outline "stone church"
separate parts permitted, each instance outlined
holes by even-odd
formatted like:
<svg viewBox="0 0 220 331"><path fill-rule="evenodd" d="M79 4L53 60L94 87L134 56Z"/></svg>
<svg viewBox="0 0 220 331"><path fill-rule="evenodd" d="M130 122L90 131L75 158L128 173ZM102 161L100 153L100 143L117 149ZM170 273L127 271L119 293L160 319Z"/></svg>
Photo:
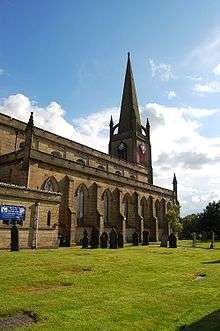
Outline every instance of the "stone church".
<svg viewBox="0 0 220 331"><path fill-rule="evenodd" d="M169 234L170 229L165 220L166 211L177 202L177 183L175 175L173 181L173 191L153 184L153 172L151 155L150 124L148 120L144 127L141 122L137 98L129 53L128 58L121 104L119 123L114 124L111 117L110 124L109 154L107 154L44 130L34 126L33 112L27 124L0 113L0 208L6 210L12 206L23 208L24 218L16 222L19 232L19 243L21 248L56 247L60 245L72 246L80 243L84 229L90 234L93 227L97 228L100 234L104 231L109 232L113 227L118 231L122 231L125 242L131 242L132 234L137 231L141 240L144 229L150 232L150 241L158 241L164 233ZM0 249L10 248L10 233L11 221L0 217Z"/></svg>

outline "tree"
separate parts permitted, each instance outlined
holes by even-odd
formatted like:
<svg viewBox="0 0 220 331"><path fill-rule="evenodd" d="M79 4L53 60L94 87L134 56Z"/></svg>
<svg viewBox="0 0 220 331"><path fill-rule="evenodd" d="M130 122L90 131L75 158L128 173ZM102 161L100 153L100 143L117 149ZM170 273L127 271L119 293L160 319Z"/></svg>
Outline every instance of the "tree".
<svg viewBox="0 0 220 331"><path fill-rule="evenodd" d="M201 228L201 230L206 231L213 231L216 233L220 233L220 201L217 202L213 201L208 204L204 210L199 216L199 220Z"/></svg>
<svg viewBox="0 0 220 331"><path fill-rule="evenodd" d="M181 219L182 227L182 237L185 239L191 239L192 232L193 233L197 233L197 234L201 232L202 231L201 228L199 218L199 214L190 214Z"/></svg>
<svg viewBox="0 0 220 331"><path fill-rule="evenodd" d="M171 228L174 233L179 234L181 232L182 228L182 222L181 224L179 213L180 215L180 206L175 204L169 209L165 216L165 221L167 221Z"/></svg>

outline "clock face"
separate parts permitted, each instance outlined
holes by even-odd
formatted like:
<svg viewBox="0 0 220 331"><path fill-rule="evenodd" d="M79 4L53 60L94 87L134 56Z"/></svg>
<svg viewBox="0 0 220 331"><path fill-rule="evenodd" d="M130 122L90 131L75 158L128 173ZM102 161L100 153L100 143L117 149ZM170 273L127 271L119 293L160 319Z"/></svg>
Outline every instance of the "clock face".
<svg viewBox="0 0 220 331"><path fill-rule="evenodd" d="M118 148L121 152L125 147L124 143L122 142L121 142L118 147Z"/></svg>
<svg viewBox="0 0 220 331"><path fill-rule="evenodd" d="M139 145L140 149L143 155L144 153L145 155L146 149L146 145L143 143Z"/></svg>

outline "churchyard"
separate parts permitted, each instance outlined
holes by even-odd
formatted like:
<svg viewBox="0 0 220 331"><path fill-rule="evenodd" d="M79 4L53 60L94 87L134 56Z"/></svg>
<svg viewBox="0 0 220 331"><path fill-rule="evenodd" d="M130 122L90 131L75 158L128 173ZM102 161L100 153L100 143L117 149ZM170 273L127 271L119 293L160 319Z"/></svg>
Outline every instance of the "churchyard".
<svg viewBox="0 0 220 331"><path fill-rule="evenodd" d="M33 322L19 328L11 328L11 330L33 330L49 331L54 330L100 331L173 330L197 330L201 331L220 330L220 242L215 243L215 249L209 249L209 242L205 243L196 242L196 248L192 248L192 241L178 241L178 248L164 248L157 246L127 246L122 249L100 249L62 248L51 250L22 250L18 252L0 251L0 310L1 316L11 315L12 318L23 311L31 311L34 317ZM0 330L5 330L1 325L2 317L0 317Z"/></svg>

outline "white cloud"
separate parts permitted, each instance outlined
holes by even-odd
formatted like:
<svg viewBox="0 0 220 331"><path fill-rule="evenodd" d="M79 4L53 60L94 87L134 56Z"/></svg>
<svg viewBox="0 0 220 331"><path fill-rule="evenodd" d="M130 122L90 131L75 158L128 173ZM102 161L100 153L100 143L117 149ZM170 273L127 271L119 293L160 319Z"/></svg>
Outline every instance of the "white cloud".
<svg viewBox="0 0 220 331"><path fill-rule="evenodd" d="M168 99L170 100L176 97L176 95L175 91L169 91L168 94Z"/></svg>
<svg viewBox="0 0 220 331"><path fill-rule="evenodd" d="M198 81L202 81L202 77L198 76L186 76L186 78L188 78L193 81L200 82Z"/></svg>
<svg viewBox="0 0 220 331"><path fill-rule="evenodd" d="M183 208L183 213L199 211L211 200L220 198L220 178L219 174L220 158L220 137L209 138L202 136L198 129L202 126L200 120L205 117L211 116L220 111L219 109L196 108L190 107L169 107L155 103L150 103L141 108L141 114L144 122L149 116L152 130L151 134L153 162L155 177L155 184L170 188L172 187L172 175L175 170L177 175L180 198ZM47 107L41 107L35 102L31 102L29 98L21 94L17 94L0 101L0 112L4 113L21 120L27 122L31 111L34 111L34 119L35 125L94 148L106 152L109 138L109 121L111 113L116 123L119 115L119 110L115 107L103 110L90 115L74 119L72 122L65 119L65 112L57 102L51 102Z"/></svg>
<svg viewBox="0 0 220 331"><path fill-rule="evenodd" d="M220 199L220 191L219 187L220 179L219 173L220 159L220 151L219 147L220 141L220 137L211 138L205 137L200 134L199 129L201 125L200 119L216 114L220 109L213 109L185 107L168 107L155 103L146 105L142 113L144 117L148 115L152 124L152 151L154 163L154 171L158 176L155 177L155 183L167 187L171 184L171 176L174 171L177 173L177 178L179 183L180 203L184 202L182 210L184 214L196 211L200 211L211 199ZM199 202L195 202L195 197L199 198ZM159 123L156 122L159 117Z"/></svg>
<svg viewBox="0 0 220 331"><path fill-rule="evenodd" d="M212 66L217 64L219 60L220 48L220 28L216 28L211 31L210 30L208 34L201 43L194 48L189 54L186 59L186 62L192 62L194 66L198 66L203 67Z"/></svg>
<svg viewBox="0 0 220 331"><path fill-rule="evenodd" d="M152 76L153 78L157 78L163 81L168 81L172 79L174 79L174 74L173 76L172 68L170 64L160 63L157 64L153 59L149 59L149 62L151 70Z"/></svg>
<svg viewBox="0 0 220 331"><path fill-rule="evenodd" d="M38 106L36 102L31 102L28 97L27 97L22 94L15 94L17 95L12 95L5 99L0 103L0 112L19 119L26 122L30 115L31 110L34 112L35 120L36 125L49 131L59 134L68 138L72 137L77 134L72 125L65 120L64 117L65 112L58 103L53 101L47 106L43 108L43 107Z"/></svg>
<svg viewBox="0 0 220 331"><path fill-rule="evenodd" d="M36 101L30 101L30 99L22 94L16 94L2 100L0 100L0 112L16 118L27 123L32 110L34 113L34 122L36 126L81 143L103 151L107 151L107 145L106 138L109 132L109 124L111 113L116 120L118 117L118 109L115 107L108 109L83 117L73 119L72 123L65 119L65 112L59 104L54 101L45 107L40 107Z"/></svg>
<svg viewBox="0 0 220 331"><path fill-rule="evenodd" d="M220 91L220 82L212 81L214 82L210 82L206 84L195 84L194 89L194 91L202 94L219 93Z"/></svg>
<svg viewBox="0 0 220 331"><path fill-rule="evenodd" d="M4 69L0 68L0 76L4 74L5 73Z"/></svg>
<svg viewBox="0 0 220 331"><path fill-rule="evenodd" d="M220 75L220 64L216 65L214 69L213 68L213 73L218 76Z"/></svg>

